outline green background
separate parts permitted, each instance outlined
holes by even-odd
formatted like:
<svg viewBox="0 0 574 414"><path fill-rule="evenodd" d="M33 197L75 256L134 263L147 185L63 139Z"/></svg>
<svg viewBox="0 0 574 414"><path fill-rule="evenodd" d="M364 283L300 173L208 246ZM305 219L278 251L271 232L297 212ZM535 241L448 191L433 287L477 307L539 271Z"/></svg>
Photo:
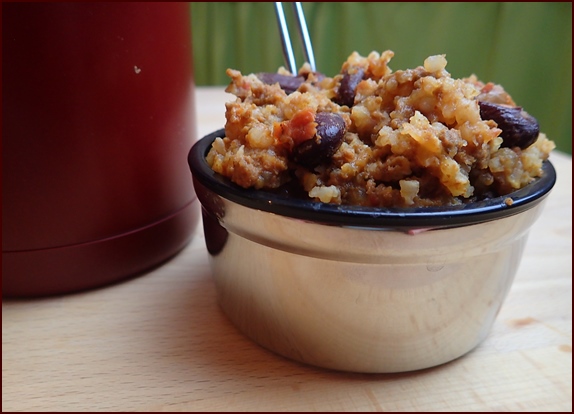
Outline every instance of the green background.
<svg viewBox="0 0 574 414"><path fill-rule="evenodd" d="M542 131L557 144L559 150L572 154L572 3L546 2L525 3L503 2L477 3L472 2L400 3L303 2L303 7L313 45L318 71L333 77L350 53L356 51L365 56L372 51L394 50L395 56L389 64L393 70L412 68L421 65L427 56L446 53L448 70L455 79L475 73L481 81L500 83L524 109L538 119ZM273 2L193 2L191 6L194 63L196 85L227 85L229 81L224 71L229 67L248 73L265 71L274 72L284 63ZM298 68L304 61L290 3L284 3L283 7L290 29Z"/></svg>

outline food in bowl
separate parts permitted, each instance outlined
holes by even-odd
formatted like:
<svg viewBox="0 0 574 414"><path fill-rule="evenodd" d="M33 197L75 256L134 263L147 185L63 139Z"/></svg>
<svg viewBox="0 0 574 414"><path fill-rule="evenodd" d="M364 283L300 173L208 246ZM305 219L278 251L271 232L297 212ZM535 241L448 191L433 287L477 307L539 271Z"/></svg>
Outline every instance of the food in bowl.
<svg viewBox="0 0 574 414"><path fill-rule="evenodd" d="M327 203L376 207L415 207L457 205L508 194L527 185L542 174L542 164L555 146L540 130L536 119L523 110L500 85L480 82L475 75L462 79L453 79L446 69L447 59L442 55L427 57L423 66L393 72L388 65L394 53L386 50L381 55L374 51L364 58L354 51L343 64L340 73L332 77L313 72L306 63L295 77L280 67L279 72L243 75L237 70L227 69L232 81L226 90L238 96L235 101L227 103L225 133L215 139L207 158L212 169L244 188L271 189Z"/></svg>
<svg viewBox="0 0 574 414"><path fill-rule="evenodd" d="M482 86L475 80L455 81L444 73L443 59L431 60L401 87L389 102L379 95L384 82L354 77L354 68L330 79L310 73L300 79L283 73L242 76L235 72L229 90L238 92L238 100L227 104L226 127L204 137L191 148L188 159L195 191L201 203L206 246L221 308L238 329L261 346L293 360L328 369L366 373L386 373L419 370L452 361L477 347L487 336L511 286L531 228L557 178L548 156L554 145L539 131L535 121L508 102L509 96L498 85ZM453 124L446 125L424 108L440 107L451 93L461 99L452 101ZM428 82L434 86L440 79L455 89L440 87L425 104L413 97L415 84ZM367 60L373 73L392 77L384 58L371 54ZM498 103L482 105L475 98L481 94ZM400 125L396 121L409 110L412 115ZM479 118L483 109L490 117L501 116L499 120ZM399 110L386 111L392 100ZM363 88L375 91L369 100ZM330 141L342 140L335 150ZM353 54L349 61L365 61ZM416 101L419 109L408 109ZM435 163L446 163L444 171Z"/></svg>

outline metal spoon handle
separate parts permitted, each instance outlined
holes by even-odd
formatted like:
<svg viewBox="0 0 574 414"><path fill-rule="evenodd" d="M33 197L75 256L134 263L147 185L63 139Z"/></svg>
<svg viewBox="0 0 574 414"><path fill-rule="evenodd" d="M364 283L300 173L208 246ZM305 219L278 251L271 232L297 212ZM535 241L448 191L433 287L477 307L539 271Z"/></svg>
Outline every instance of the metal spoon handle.
<svg viewBox="0 0 574 414"><path fill-rule="evenodd" d="M302 6L300 2L294 2L293 6L295 10L295 14L298 25L298 31L303 45L303 49L304 55L308 63L310 64L312 71L316 71L316 66L315 61L314 54L311 41L307 27L306 21L304 13Z"/></svg>
<svg viewBox="0 0 574 414"><path fill-rule="evenodd" d="M283 55L287 68L292 74L296 75L298 71L297 68L290 36L283 9L282 2L275 2L276 15L282 44ZM303 52L306 60L310 65L312 70L316 72L316 65L312 46L305 18L303 9L300 2L294 2L293 7L296 19L299 36L303 46Z"/></svg>

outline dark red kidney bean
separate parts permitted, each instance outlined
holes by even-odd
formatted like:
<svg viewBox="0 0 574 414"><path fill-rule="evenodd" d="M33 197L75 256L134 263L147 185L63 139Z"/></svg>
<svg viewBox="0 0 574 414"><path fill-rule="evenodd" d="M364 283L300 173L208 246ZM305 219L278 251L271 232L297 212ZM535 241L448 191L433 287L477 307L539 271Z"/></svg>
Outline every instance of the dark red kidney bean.
<svg viewBox="0 0 574 414"><path fill-rule="evenodd" d="M348 71L344 74L339 87L337 94L336 103L350 107L353 106L356 93L356 89L359 83L363 78L365 71L364 69L359 67L360 68L353 68L352 73Z"/></svg>
<svg viewBox="0 0 574 414"><path fill-rule="evenodd" d="M482 119L496 121L498 128L502 129L501 137L503 138L502 147L518 147L525 149L534 143L537 139L540 131L538 121L533 117L519 107L513 107L495 104L489 102L479 101L480 113Z"/></svg>
<svg viewBox="0 0 574 414"><path fill-rule="evenodd" d="M256 75L263 83L271 85L278 83L281 88L288 94L289 94L297 90L306 79L302 76L298 76L284 75L277 73L272 73L263 72Z"/></svg>
<svg viewBox="0 0 574 414"><path fill-rule="evenodd" d="M310 168L314 167L331 158L341 145L346 131L346 125L344 120L340 115L333 113L321 112L316 114L315 118L317 133L312 139L303 142L294 148L292 155L294 161L302 165Z"/></svg>

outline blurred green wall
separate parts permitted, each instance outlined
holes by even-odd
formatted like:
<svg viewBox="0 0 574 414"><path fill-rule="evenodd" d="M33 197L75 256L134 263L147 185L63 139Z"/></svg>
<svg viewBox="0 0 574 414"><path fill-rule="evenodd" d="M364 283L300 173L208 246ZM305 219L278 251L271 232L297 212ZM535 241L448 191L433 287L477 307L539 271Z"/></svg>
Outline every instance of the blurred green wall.
<svg viewBox="0 0 574 414"><path fill-rule="evenodd" d="M484 82L490 81L501 84L525 110L537 118L543 131L565 152L572 154L572 3L554 2L517 3L511 2L469 3L465 2L399 3L304 2L303 6L314 50L318 70L329 76L335 75L348 55L354 50L365 56L371 51L393 50L396 54L389 66L394 70L412 68L422 64L429 55L446 54L448 71L457 78L475 74ZM228 66L246 73L265 71L273 72L284 63L273 2L193 2L191 6L193 45L196 85L227 85L229 80L224 73ZM302 63L303 57L290 3L284 3L284 10L291 31L298 68Z"/></svg>

